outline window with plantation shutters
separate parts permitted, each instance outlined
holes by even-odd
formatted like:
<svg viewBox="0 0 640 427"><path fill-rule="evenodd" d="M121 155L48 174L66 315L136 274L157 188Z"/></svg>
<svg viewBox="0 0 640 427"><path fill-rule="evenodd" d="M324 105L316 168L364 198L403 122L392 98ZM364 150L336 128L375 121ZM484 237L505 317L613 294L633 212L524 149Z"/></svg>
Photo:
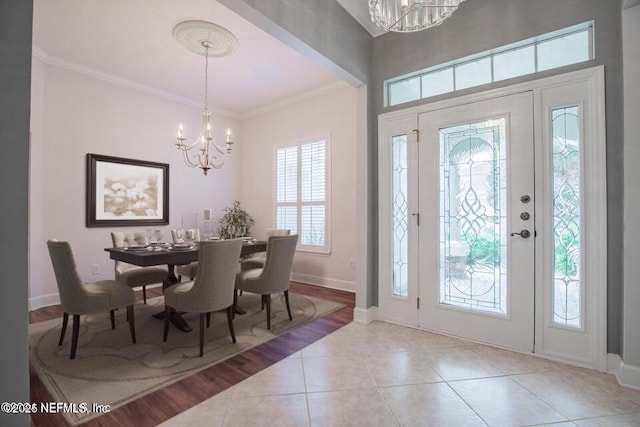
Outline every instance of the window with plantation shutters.
<svg viewBox="0 0 640 427"><path fill-rule="evenodd" d="M326 139L317 139L277 149L276 154L276 228L290 229L292 234L299 233L299 249L321 252L329 252L328 231L328 145Z"/></svg>

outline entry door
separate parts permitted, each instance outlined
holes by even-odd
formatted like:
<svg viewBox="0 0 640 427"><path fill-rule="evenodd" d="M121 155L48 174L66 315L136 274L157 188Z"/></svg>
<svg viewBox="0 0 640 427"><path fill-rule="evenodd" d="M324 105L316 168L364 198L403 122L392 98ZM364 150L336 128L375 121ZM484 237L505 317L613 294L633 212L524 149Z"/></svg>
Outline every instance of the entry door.
<svg viewBox="0 0 640 427"><path fill-rule="evenodd" d="M535 234L533 98L531 91L419 114L419 172L418 181L420 222L419 231L419 324L421 328L528 352L533 351L534 337Z"/></svg>

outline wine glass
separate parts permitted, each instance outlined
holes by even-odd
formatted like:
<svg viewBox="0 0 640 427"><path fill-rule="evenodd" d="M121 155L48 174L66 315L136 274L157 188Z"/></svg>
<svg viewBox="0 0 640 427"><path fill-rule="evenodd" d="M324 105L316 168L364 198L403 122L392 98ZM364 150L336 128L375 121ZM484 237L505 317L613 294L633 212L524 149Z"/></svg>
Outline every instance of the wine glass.
<svg viewBox="0 0 640 427"><path fill-rule="evenodd" d="M146 229L146 234L148 241L148 243L152 243L153 241L154 234L154 230L152 229Z"/></svg>
<svg viewBox="0 0 640 427"><path fill-rule="evenodd" d="M161 242L163 236L160 230L161 229L155 229L154 232L154 237L156 242Z"/></svg>
<svg viewBox="0 0 640 427"><path fill-rule="evenodd" d="M238 233L239 237L244 237L246 233L246 227L244 226L239 226L238 229Z"/></svg>
<svg viewBox="0 0 640 427"><path fill-rule="evenodd" d="M177 229L175 233L177 242L175 243L182 243L184 240L184 230L182 229Z"/></svg>
<svg viewBox="0 0 640 427"><path fill-rule="evenodd" d="M195 239L195 230L193 229L187 229L189 230L185 230L184 234L186 242L192 243Z"/></svg>
<svg viewBox="0 0 640 427"><path fill-rule="evenodd" d="M231 224L228 228L227 232L229 236L230 239L233 239L236 234L236 226L232 225Z"/></svg>

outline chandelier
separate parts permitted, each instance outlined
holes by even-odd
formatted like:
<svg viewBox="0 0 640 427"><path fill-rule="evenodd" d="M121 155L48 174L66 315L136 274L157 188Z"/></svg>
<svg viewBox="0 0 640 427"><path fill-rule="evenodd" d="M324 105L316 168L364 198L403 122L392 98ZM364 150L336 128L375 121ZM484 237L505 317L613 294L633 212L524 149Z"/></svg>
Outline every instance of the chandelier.
<svg viewBox="0 0 640 427"><path fill-rule="evenodd" d="M369 0L369 9L371 16L373 22L388 31L401 32L413 32L422 30L440 24L453 13L464 0Z"/></svg>
<svg viewBox="0 0 640 427"><path fill-rule="evenodd" d="M201 114L201 128L199 136L190 144L185 143L184 130L182 123L179 124L176 146L178 150L182 151L185 164L191 167L201 167L205 177L210 169L220 169L223 165L226 158L232 152L231 130L227 129L225 143L223 147L213 139L213 127L211 121L211 113L208 109L208 60L210 56L219 57L231 54L237 48L237 40L233 34L224 28L212 23L201 21L187 21L179 24L174 28L173 33L177 41L193 52L205 56L204 107Z"/></svg>

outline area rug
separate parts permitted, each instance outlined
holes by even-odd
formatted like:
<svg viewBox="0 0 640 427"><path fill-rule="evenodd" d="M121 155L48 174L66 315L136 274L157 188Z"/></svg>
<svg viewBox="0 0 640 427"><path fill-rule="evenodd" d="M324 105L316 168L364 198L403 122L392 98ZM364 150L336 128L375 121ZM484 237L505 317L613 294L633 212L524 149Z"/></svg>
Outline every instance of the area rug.
<svg viewBox="0 0 640 427"><path fill-rule="evenodd" d="M289 293L293 319L289 321L282 295L272 295L272 313L271 330L266 330L266 312L261 310L261 299L259 295L246 293L239 298L239 303L248 313L244 315L236 315L234 322L237 339L236 345L231 342L225 312L212 313L210 328L205 331L204 357L199 357L198 314L184 314L185 319L194 330L186 334L171 326L166 344L162 342L163 321L152 318L153 314L163 309L164 299L159 297L148 300L146 305L138 303L135 307L137 344L132 344L125 316L126 310L117 310L115 331L111 329L108 313L82 316L77 352L75 360L69 360L71 340L71 318L63 346L57 346L62 320L56 319L29 325L31 363L50 393L54 402L79 404L78 410L63 414L70 425L77 425L101 414L91 412L94 404L109 405L111 410L273 338L289 330L341 308L341 304L302 295Z"/></svg>

